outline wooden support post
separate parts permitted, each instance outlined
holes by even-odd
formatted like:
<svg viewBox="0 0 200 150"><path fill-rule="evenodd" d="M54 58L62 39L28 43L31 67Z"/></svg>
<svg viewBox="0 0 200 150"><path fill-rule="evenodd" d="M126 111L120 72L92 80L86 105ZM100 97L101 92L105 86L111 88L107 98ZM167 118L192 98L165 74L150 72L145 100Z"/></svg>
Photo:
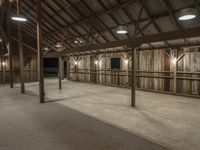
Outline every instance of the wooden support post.
<svg viewBox="0 0 200 150"><path fill-rule="evenodd" d="M8 46L9 54L9 58L8 56L9 62L9 69L10 71L9 70L10 80L10 88L13 88L13 68L12 57L12 53L10 45L10 41L7 46Z"/></svg>
<svg viewBox="0 0 200 150"><path fill-rule="evenodd" d="M133 47L132 52L132 76L131 74L132 78L132 82L131 95L131 107L135 107L135 103L136 97L135 93L136 89L136 70L135 65L136 67L135 63L136 65L136 48L134 49Z"/></svg>
<svg viewBox="0 0 200 150"><path fill-rule="evenodd" d="M2 79L2 83L5 83L5 74L4 67L5 63L3 57L1 59L1 65Z"/></svg>
<svg viewBox="0 0 200 150"><path fill-rule="evenodd" d="M59 88L61 91L62 87L62 57L59 57Z"/></svg>
<svg viewBox="0 0 200 150"><path fill-rule="evenodd" d="M67 62L66 75L67 80L71 79L70 78L70 59L71 58L67 57Z"/></svg>
<svg viewBox="0 0 200 150"><path fill-rule="evenodd" d="M99 58L97 58L96 71L96 83L99 84Z"/></svg>
<svg viewBox="0 0 200 150"><path fill-rule="evenodd" d="M18 40L19 50L19 59L20 75L21 91L22 94L25 93L24 77L24 55L23 48L22 33L22 28L20 23L18 21L18 38L19 42ZM20 12L20 0L17 0L17 13L19 16Z"/></svg>
<svg viewBox="0 0 200 150"><path fill-rule="evenodd" d="M39 87L39 91L40 103L44 103L45 101L44 95L45 97L44 90L44 73L43 62L43 58L42 41L42 19L41 4L41 0L37 0L37 37L38 53L38 71Z"/></svg>
<svg viewBox="0 0 200 150"><path fill-rule="evenodd" d="M126 55L125 62L125 66L126 64L125 68L126 66L126 86L129 87L129 63L128 52Z"/></svg>
<svg viewBox="0 0 200 150"><path fill-rule="evenodd" d="M176 62L174 62L174 84L173 85L174 89L174 93L178 92L177 91L177 63L178 63L177 59L178 53L177 55L178 51L179 50L174 50L174 59L176 59Z"/></svg>

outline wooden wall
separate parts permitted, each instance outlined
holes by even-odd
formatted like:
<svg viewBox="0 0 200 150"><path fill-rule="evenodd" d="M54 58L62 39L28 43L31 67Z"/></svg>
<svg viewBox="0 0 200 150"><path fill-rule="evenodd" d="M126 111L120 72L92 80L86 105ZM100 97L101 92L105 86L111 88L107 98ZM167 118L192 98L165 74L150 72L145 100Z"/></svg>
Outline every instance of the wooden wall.
<svg viewBox="0 0 200 150"><path fill-rule="evenodd" d="M175 93L199 96L200 94L200 48L183 48L181 49L164 50L144 51L140 51L136 53L136 59L137 81L137 88L142 89ZM76 57L70 57L69 62L69 70L68 68L69 75L69 79L72 80L82 82L90 82L98 84L113 85L118 86L129 87L131 83L131 59L130 54L124 53L114 53L110 54L88 55ZM111 70L111 58L116 58L121 58L121 70ZM172 59L176 56L178 60L176 64L172 63ZM127 65L125 59L129 59L129 63ZM75 61L79 63L75 66ZM96 64L96 60L98 63Z"/></svg>
<svg viewBox="0 0 200 150"><path fill-rule="evenodd" d="M29 56L31 57L26 56L25 58L24 56L24 78L25 82L30 82L37 81L37 57L35 56ZM1 58L0 61L0 83L8 83L10 80L9 69L10 71L9 65L8 58ZM14 82L18 82L20 81L19 64L19 58L15 56L12 58L13 64L13 78Z"/></svg>

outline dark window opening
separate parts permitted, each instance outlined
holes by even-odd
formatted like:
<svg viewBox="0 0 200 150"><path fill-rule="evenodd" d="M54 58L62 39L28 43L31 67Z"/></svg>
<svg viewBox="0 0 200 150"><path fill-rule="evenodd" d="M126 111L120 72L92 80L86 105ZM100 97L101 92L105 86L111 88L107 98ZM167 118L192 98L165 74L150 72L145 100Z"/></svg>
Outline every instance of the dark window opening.
<svg viewBox="0 0 200 150"><path fill-rule="evenodd" d="M111 69L121 69L121 59L119 58L111 58Z"/></svg>
<svg viewBox="0 0 200 150"><path fill-rule="evenodd" d="M53 76L58 74L58 59L56 58L45 58L44 61L44 70L45 76L52 76L53 74Z"/></svg>

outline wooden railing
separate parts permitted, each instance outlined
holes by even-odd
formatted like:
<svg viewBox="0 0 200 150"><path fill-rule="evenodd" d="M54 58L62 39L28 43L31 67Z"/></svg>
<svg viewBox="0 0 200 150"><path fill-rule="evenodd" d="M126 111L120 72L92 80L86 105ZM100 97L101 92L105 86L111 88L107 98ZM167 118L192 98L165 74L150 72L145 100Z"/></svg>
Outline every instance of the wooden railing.
<svg viewBox="0 0 200 150"><path fill-rule="evenodd" d="M148 82L156 80L160 82L157 84L162 84L162 88L157 89L155 90L166 92L180 93L188 95L195 95L199 96L200 94L200 72L191 72L177 71L176 73L172 71L153 71L141 70L137 70L136 72L137 86L138 88L143 89L148 89L139 84L142 82ZM131 85L131 70L127 71L128 70L121 70L101 69L100 70L94 69L77 69L79 70L73 69L67 70L70 77L69 79L76 81L83 82L90 82L98 84L111 85L125 87L130 87ZM173 88L174 84L181 86L183 83L186 89L193 84L194 84L194 82L197 90L197 92L184 92L184 90L176 89L178 90L173 91ZM165 86L170 86L167 91ZM152 84L156 84L154 83L152 82ZM145 83L148 84L150 83ZM190 87L193 88L195 87Z"/></svg>

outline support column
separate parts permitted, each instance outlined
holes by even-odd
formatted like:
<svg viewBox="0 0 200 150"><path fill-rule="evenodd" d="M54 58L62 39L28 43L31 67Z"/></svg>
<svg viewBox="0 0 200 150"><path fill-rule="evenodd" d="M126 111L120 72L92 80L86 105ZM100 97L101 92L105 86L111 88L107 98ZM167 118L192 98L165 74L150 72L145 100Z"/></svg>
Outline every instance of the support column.
<svg viewBox="0 0 200 150"><path fill-rule="evenodd" d="M135 107L135 103L136 97L135 93L136 89L136 64L135 66L136 62L136 48L132 48L132 76L131 74L132 78L131 93L131 107Z"/></svg>
<svg viewBox="0 0 200 150"><path fill-rule="evenodd" d="M67 75L66 79L67 78L68 81L70 77L70 60L68 56L67 58L67 66L66 71Z"/></svg>
<svg viewBox="0 0 200 150"><path fill-rule="evenodd" d="M174 86L173 84L174 89L174 93L178 92L177 91L177 61L178 63L177 58L178 54L178 50L174 50L174 57L176 60L176 62L174 64Z"/></svg>
<svg viewBox="0 0 200 150"><path fill-rule="evenodd" d="M41 4L41 0L37 0L37 37L38 53L38 71L39 87L39 91L40 103L44 103L45 101L44 95L45 97L44 90L44 73L43 62L43 58L42 41L42 21Z"/></svg>
<svg viewBox="0 0 200 150"><path fill-rule="evenodd" d="M96 81L98 85L99 83L99 57L97 58L96 71Z"/></svg>
<svg viewBox="0 0 200 150"><path fill-rule="evenodd" d="M14 85L13 78L13 62L12 57L13 59L12 55L13 57L12 51L11 34L10 36L11 30L11 24L10 17L11 17L9 13L10 9L11 10L12 5L13 4L9 3L7 8L7 12L6 16L7 14L6 18L7 18L6 22L7 28L7 32L6 37L7 35L7 40L6 45L8 53L8 58L9 78L10 88L13 88L13 83Z"/></svg>
<svg viewBox="0 0 200 150"><path fill-rule="evenodd" d="M18 23L18 37L19 43L18 41L19 47L19 59L20 75L21 91L22 94L26 93L25 92L24 77L24 55L23 48L22 33L22 28L20 23ZM20 0L18 0L17 3L17 13L19 16L20 12Z"/></svg>
<svg viewBox="0 0 200 150"><path fill-rule="evenodd" d="M59 88L61 91L62 87L62 57L59 57Z"/></svg>
<svg viewBox="0 0 200 150"><path fill-rule="evenodd" d="M7 46L8 47L9 57L8 56L9 62L9 69L10 71L9 70L10 80L10 88L13 88L13 68L12 55L11 47L10 42L9 42Z"/></svg>

